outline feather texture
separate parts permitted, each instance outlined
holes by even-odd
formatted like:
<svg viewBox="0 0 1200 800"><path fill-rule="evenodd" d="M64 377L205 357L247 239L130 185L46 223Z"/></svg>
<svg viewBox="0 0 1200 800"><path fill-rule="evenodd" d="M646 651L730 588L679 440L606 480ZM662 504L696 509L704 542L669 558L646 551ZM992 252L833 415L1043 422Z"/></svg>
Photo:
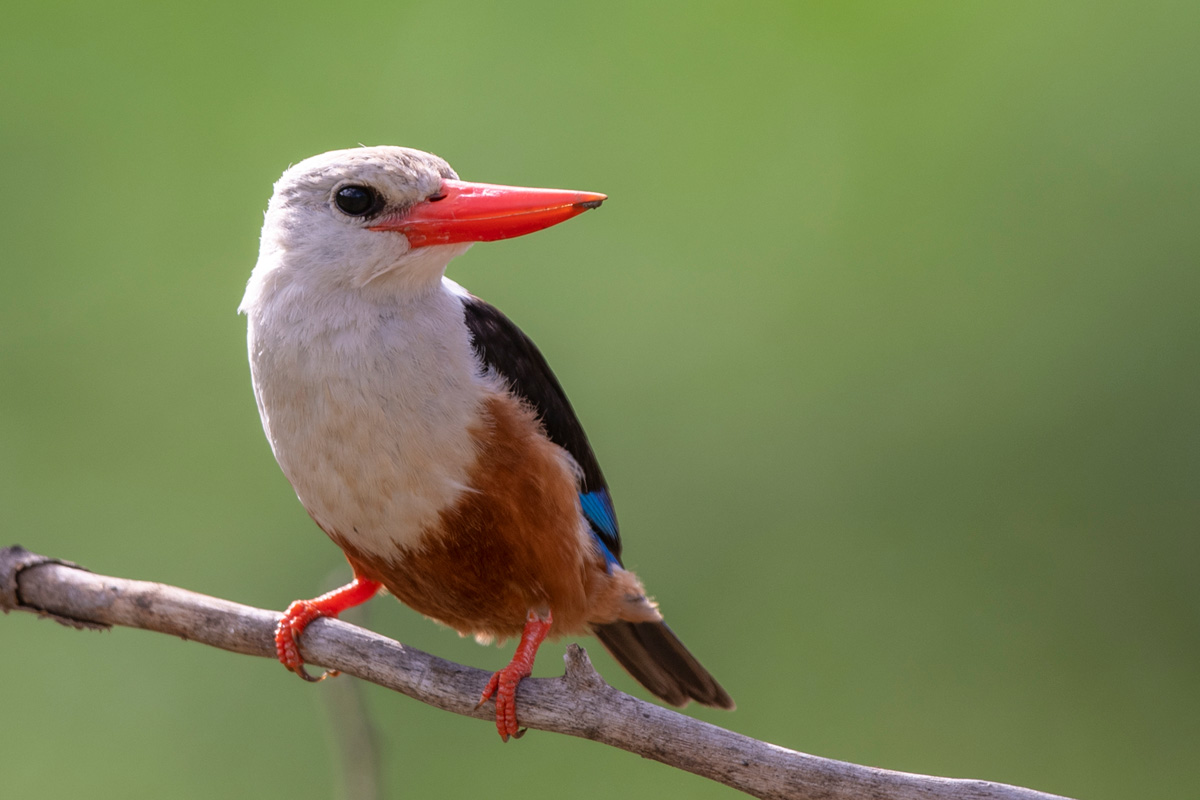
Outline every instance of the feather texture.
<svg viewBox="0 0 1200 800"><path fill-rule="evenodd" d="M559 382L539 349L510 319L495 307L476 297L464 292L462 296L466 324L471 333L473 346L482 363L505 381L511 391L523 399L535 412L550 440L564 449L573 457L581 472L579 491L581 507L601 553L610 564L621 565L621 543L615 511L606 481L583 428Z"/></svg>

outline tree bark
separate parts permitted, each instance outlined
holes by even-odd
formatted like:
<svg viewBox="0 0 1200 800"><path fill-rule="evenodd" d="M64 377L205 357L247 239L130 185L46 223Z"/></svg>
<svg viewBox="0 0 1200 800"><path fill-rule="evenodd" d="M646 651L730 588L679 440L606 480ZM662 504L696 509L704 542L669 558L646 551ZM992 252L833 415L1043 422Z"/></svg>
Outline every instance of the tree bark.
<svg viewBox="0 0 1200 800"><path fill-rule="evenodd" d="M787 800L1048 800L1059 796L993 782L935 777L880 769L810 755L756 740L621 693L602 681L582 648L574 644L567 648L565 676L553 679L525 679L518 688L520 721L526 727L598 741L705 777L759 798ZM281 614L161 584L97 575L69 562L33 554L16 545L0 550L0 609L33 612L72 627L102 629L117 625L162 632L241 654L275 658L274 631ZM340 671L394 690L437 708L491 722L495 719L493 702L475 707L490 673L440 659L363 629L331 618L312 622L300 640L301 655L308 664Z"/></svg>

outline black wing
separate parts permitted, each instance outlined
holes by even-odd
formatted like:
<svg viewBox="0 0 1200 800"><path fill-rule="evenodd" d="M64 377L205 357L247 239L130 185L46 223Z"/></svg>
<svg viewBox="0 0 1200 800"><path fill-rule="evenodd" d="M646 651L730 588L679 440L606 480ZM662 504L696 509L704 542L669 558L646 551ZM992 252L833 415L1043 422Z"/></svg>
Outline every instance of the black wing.
<svg viewBox="0 0 1200 800"><path fill-rule="evenodd" d="M570 453L582 470L582 483L579 490L582 510L607 561L620 565L621 545L615 512L605 479L585 433L559 382L535 344L509 319L495 307L473 296L464 296L463 300L466 323L471 333L474 347L481 360L507 380L510 388L535 410L550 440Z"/></svg>

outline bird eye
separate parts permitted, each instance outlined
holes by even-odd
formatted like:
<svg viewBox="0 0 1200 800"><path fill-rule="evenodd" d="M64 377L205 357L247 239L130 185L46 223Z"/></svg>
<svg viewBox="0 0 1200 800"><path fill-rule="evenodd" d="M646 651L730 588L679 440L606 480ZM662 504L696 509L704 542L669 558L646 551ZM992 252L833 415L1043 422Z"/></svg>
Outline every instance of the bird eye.
<svg viewBox="0 0 1200 800"><path fill-rule="evenodd" d="M380 204L378 194L371 187L355 185L351 185L340 188L336 193L334 201L339 209L346 214L352 216L364 216L377 209Z"/></svg>

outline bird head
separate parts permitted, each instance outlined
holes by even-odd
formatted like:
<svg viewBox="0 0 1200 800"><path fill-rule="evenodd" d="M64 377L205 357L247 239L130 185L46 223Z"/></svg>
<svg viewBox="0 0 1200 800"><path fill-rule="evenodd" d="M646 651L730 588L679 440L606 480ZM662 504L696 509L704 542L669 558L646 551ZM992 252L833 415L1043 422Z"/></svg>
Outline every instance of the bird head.
<svg viewBox="0 0 1200 800"><path fill-rule="evenodd" d="M437 286L448 262L478 241L490 241L518 236L548 227L601 204L604 194L462 182L445 160L420 150L384 146L328 152L302 161L286 171L276 184L265 217L258 262L242 305L243 311L254 304L262 291L296 285L320 291L368 289L400 295L419 295Z"/></svg>

